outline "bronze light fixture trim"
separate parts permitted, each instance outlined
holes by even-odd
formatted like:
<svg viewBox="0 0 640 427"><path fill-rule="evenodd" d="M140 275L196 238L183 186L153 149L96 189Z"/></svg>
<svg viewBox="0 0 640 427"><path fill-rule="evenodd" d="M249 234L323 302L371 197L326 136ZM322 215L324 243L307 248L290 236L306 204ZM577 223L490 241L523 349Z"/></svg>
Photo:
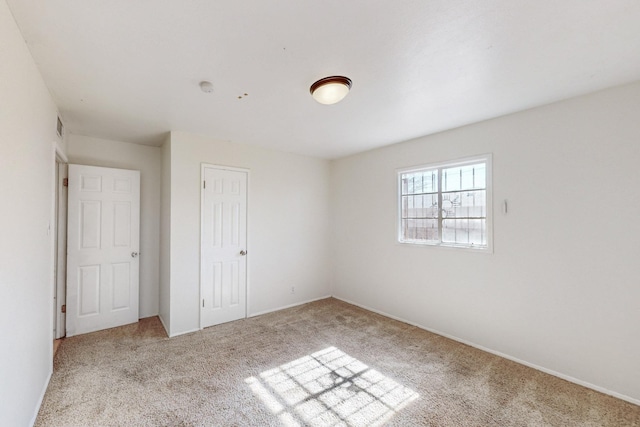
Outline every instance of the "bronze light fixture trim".
<svg viewBox="0 0 640 427"><path fill-rule="evenodd" d="M343 76L329 76L321 79L313 83L310 88L310 92L313 98L319 103L327 105L334 104L340 101L348 94L352 84L351 79Z"/></svg>

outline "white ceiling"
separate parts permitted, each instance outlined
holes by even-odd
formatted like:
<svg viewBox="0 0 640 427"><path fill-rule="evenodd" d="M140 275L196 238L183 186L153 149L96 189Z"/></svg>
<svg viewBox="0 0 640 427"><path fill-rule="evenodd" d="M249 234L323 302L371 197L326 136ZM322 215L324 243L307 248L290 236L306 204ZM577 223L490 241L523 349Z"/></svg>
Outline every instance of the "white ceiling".
<svg viewBox="0 0 640 427"><path fill-rule="evenodd" d="M7 0L25 39L56 102L67 127L72 133L157 146L168 130L191 131L217 139L250 144L319 157L334 158L487 119L615 85L640 79L640 1L636 0L397 0L275 0L134 0ZM353 79L352 92L340 103L328 107L315 102L309 94L309 86L319 78L339 74ZM215 92L204 94L197 85L202 80L211 80Z"/></svg>

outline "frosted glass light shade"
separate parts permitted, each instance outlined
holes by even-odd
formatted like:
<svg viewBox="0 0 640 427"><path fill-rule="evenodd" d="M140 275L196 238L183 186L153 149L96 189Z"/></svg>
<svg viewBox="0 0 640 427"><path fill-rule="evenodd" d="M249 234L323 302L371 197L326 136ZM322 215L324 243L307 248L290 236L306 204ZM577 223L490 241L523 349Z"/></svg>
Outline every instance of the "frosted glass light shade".
<svg viewBox="0 0 640 427"><path fill-rule="evenodd" d="M321 79L315 82L310 89L312 96L317 102L327 105L334 104L342 100L349 92L352 83L350 79L340 76L334 76Z"/></svg>

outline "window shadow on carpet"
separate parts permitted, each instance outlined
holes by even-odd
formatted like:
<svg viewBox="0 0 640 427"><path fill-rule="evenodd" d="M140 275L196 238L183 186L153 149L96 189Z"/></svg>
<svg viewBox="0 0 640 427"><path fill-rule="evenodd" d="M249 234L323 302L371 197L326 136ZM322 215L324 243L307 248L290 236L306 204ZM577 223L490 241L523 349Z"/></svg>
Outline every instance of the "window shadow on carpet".
<svg viewBox="0 0 640 427"><path fill-rule="evenodd" d="M316 426L348 426L353 427L382 425L405 406L420 396L412 390L403 386L333 346L261 373L257 376L246 378L245 382L267 407L284 425L291 426L307 425Z"/></svg>

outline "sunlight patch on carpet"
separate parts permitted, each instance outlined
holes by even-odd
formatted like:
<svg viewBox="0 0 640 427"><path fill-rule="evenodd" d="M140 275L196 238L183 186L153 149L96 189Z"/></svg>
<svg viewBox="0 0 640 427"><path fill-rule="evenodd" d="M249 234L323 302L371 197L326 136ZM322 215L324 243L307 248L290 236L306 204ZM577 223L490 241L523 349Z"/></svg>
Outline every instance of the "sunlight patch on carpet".
<svg viewBox="0 0 640 427"><path fill-rule="evenodd" d="M401 385L333 346L264 372L255 377L248 377L245 381L254 393L262 400L263 404L287 426L309 425L314 426L346 426L353 427L381 425L409 403L420 396L414 391Z"/></svg>

